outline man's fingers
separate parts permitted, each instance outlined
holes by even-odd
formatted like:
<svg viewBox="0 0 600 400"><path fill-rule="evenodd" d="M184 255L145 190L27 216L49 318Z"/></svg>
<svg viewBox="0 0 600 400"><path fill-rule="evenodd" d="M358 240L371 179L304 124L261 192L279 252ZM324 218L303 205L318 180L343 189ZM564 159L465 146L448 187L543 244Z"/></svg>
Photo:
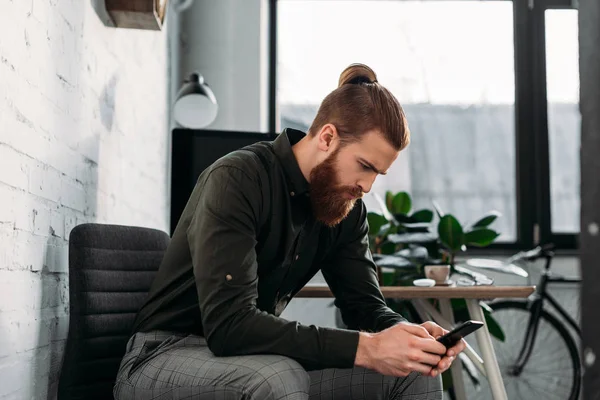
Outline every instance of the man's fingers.
<svg viewBox="0 0 600 400"><path fill-rule="evenodd" d="M404 324L403 327L404 330L417 336L424 338L432 338L432 337L427 330L423 326L407 324Z"/></svg>
<svg viewBox="0 0 600 400"><path fill-rule="evenodd" d="M455 358L456 357L443 357L439 362L435 368L443 372L444 371L448 369L451 365Z"/></svg>
<svg viewBox="0 0 600 400"><path fill-rule="evenodd" d="M437 338L443 335L447 332L443 328L436 324L431 321L428 321L422 324L421 325L425 328L426 328L429 333L435 338Z"/></svg>
<svg viewBox="0 0 600 400"><path fill-rule="evenodd" d="M415 371L425 375L429 375L431 373L432 367L431 365L421 364L423 363L413 362L415 363L410 363L407 365L408 367L411 371Z"/></svg>
<svg viewBox="0 0 600 400"><path fill-rule="evenodd" d="M455 345L448 349L447 354L449 356L455 356L464 350L466 346L466 343L464 339L462 339Z"/></svg>
<svg viewBox="0 0 600 400"><path fill-rule="evenodd" d="M419 355L417 360L418 362L432 366L437 366L441 360L443 358L438 355L427 352L421 351Z"/></svg>
<svg viewBox="0 0 600 400"><path fill-rule="evenodd" d="M446 347L437 341L430 338L425 339L419 339L417 343L418 343L418 347L422 350L426 352L440 355L444 355L447 351Z"/></svg>

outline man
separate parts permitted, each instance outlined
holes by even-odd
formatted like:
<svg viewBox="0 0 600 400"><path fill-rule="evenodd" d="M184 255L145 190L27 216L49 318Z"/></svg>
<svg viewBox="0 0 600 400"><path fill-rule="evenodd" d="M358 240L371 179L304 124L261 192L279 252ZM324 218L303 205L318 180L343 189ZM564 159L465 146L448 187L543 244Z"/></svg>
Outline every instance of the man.
<svg viewBox="0 0 600 400"><path fill-rule="evenodd" d="M344 399L442 399L440 373L447 369L456 355L464 348L464 341L448 350L434 339L446 332L431 321L420 326L410 323L387 307L379 288L375 270L368 246L366 210L360 198L369 191L377 175L384 174L410 140L404 111L391 93L378 83L372 70L365 65L352 65L342 73L338 88L325 98L307 135L288 128L272 143L259 143L223 157L202 173L181 217L144 307L138 314L114 390L116 399ZM287 303L320 270L329 284L348 330L303 325L279 318Z"/></svg>

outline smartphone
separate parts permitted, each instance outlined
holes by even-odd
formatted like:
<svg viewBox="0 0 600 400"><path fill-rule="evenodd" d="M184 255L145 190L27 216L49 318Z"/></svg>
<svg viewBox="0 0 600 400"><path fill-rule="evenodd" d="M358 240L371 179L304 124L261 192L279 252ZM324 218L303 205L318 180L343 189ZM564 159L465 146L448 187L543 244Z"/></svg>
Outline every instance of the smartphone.
<svg viewBox="0 0 600 400"><path fill-rule="evenodd" d="M461 339L485 325L484 323L479 321L470 320L463 323L459 325L452 330L446 334L437 339L437 340L448 348L453 346L458 343Z"/></svg>

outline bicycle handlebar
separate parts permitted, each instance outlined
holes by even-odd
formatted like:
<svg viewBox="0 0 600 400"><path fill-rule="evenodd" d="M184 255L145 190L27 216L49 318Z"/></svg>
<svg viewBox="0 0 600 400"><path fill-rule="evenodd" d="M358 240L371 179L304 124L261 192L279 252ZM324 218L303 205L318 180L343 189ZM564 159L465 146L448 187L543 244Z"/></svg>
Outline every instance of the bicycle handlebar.
<svg viewBox="0 0 600 400"><path fill-rule="evenodd" d="M534 261L542 257L553 257L554 253L553 250L555 247L555 245L551 243L545 245L536 247L532 249L527 251L523 251L519 252L512 256L507 260L507 263L512 263L523 260L530 261Z"/></svg>

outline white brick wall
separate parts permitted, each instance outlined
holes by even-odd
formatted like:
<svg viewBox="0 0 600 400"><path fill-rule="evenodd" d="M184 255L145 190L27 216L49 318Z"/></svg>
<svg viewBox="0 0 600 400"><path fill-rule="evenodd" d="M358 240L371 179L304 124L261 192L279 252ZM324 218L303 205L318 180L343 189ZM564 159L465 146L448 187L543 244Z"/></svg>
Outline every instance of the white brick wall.
<svg viewBox="0 0 600 400"><path fill-rule="evenodd" d="M92 5L103 1L61 0L1 0L0 22L0 399L46 399L54 396L64 343L68 328L68 235L76 224L91 221L145 226L168 230L168 198L166 186L167 142L167 97L166 32L117 29L104 24Z"/></svg>

